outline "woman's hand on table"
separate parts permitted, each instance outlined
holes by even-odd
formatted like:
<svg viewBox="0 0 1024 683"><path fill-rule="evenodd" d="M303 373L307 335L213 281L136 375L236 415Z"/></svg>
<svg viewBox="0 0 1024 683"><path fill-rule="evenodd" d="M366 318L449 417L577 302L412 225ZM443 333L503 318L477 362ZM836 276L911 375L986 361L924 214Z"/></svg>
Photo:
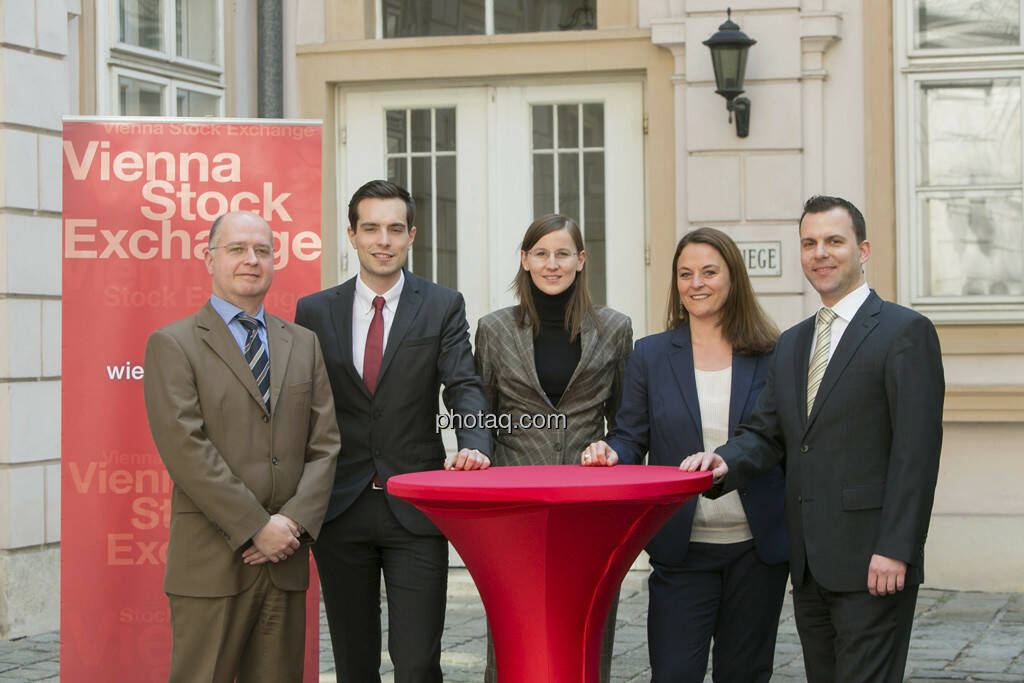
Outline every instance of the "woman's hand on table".
<svg viewBox="0 0 1024 683"><path fill-rule="evenodd" d="M689 456L682 461L679 467L680 470L689 472L698 471L711 470L713 475L713 481L717 483L728 471L728 467L725 461L717 453L711 452L698 452Z"/></svg>
<svg viewBox="0 0 1024 683"><path fill-rule="evenodd" d="M444 470L470 470L485 469L489 467L491 463L488 457L484 454L475 449L463 448L456 454L447 458L444 464Z"/></svg>
<svg viewBox="0 0 1024 683"><path fill-rule="evenodd" d="M618 462L618 458L617 454L607 443L602 440L590 444L581 454L581 466L613 466Z"/></svg>

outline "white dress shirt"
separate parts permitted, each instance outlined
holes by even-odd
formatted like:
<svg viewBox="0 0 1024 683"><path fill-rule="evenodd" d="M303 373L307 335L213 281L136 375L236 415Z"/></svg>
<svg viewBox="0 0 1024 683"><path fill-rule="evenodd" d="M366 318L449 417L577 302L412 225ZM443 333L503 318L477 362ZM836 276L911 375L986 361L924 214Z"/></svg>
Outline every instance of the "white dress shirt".
<svg viewBox="0 0 1024 683"><path fill-rule="evenodd" d="M837 316L832 323L830 331L829 362L830 362L848 325L870 294L869 285L865 282L838 301L831 309ZM816 343L816 335L812 335L812 343L809 358L808 367L810 367L810 359L813 359Z"/></svg>
<svg viewBox="0 0 1024 683"><path fill-rule="evenodd" d="M357 275L355 285L355 292L352 311L352 356L353 364L358 374L362 377L366 341L370 325L374 315L373 301L377 294ZM385 302L382 312L384 324L382 353L386 349L390 332L404 284L404 273L399 270L400 276L398 282L389 290L383 294Z"/></svg>

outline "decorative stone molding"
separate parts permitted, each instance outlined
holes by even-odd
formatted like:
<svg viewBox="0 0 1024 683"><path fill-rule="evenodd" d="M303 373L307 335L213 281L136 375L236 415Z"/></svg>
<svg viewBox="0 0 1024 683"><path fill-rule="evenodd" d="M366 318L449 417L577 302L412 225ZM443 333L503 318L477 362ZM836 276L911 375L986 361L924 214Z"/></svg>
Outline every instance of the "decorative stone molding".
<svg viewBox="0 0 1024 683"><path fill-rule="evenodd" d="M681 17L670 17L666 18L651 19L651 42L670 51L674 59L674 72L672 78L672 83L685 83L685 56L686 26L685 19Z"/></svg>
<svg viewBox="0 0 1024 683"><path fill-rule="evenodd" d="M842 15L838 13L826 12L805 12L800 15L800 33L802 57L802 77L824 79L827 75L823 61L824 55L831 46L841 38Z"/></svg>

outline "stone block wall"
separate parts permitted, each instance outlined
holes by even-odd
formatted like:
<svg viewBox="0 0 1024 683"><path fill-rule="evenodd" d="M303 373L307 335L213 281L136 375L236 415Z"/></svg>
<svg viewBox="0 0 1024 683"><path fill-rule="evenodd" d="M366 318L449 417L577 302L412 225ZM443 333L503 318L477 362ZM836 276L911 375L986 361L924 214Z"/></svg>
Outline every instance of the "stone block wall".
<svg viewBox="0 0 1024 683"><path fill-rule="evenodd" d="M63 0L2 0L0 7L0 639L57 629L59 600L60 484L61 268L60 214L61 206L61 116L69 111L69 40L81 3Z"/></svg>

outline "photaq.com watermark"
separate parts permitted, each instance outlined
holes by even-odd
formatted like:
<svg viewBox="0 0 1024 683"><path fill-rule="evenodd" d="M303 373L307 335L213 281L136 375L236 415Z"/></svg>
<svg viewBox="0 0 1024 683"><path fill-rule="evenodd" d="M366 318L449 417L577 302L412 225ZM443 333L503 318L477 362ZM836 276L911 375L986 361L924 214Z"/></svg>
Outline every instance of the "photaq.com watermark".
<svg viewBox="0 0 1024 683"><path fill-rule="evenodd" d="M463 429L484 428L494 430L501 430L507 433L520 429L566 429L566 416L560 413L540 414L522 414L515 419L511 413L497 414L480 412L474 413L457 413L450 412L435 415L435 432L439 434L442 429Z"/></svg>

